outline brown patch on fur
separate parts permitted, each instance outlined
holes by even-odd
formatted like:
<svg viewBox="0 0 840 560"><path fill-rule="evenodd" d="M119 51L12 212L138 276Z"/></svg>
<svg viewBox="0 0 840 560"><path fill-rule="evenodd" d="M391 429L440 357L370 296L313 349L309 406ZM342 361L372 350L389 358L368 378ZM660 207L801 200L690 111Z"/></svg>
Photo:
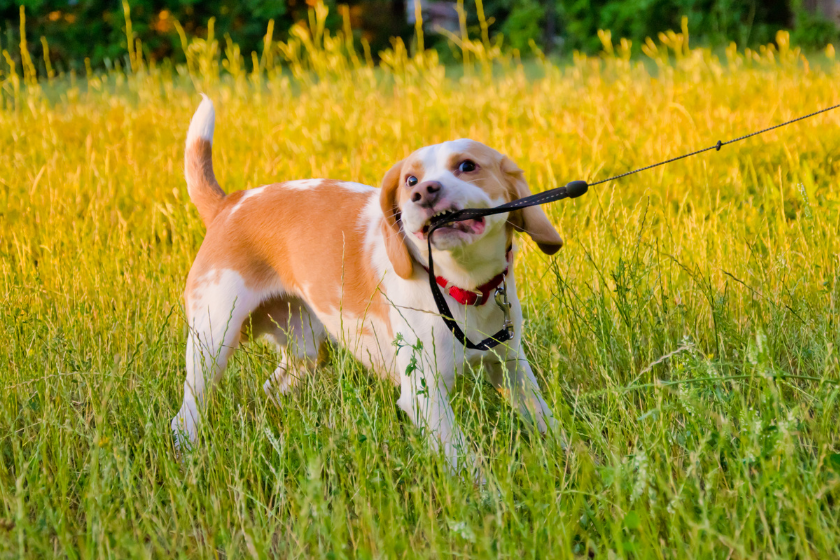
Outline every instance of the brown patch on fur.
<svg viewBox="0 0 840 560"><path fill-rule="evenodd" d="M505 178L505 174L501 167L503 156L495 150L477 142L472 142L470 147L466 150L450 154L447 164L456 176L462 175L457 169L460 163L466 160L471 160L478 165L478 169L469 175L469 182L479 187L487 193L491 199L501 199L509 202L517 198L511 191Z"/></svg>
<svg viewBox="0 0 840 560"><path fill-rule="evenodd" d="M250 289L283 291L284 295L301 297L318 313L332 314L340 308L350 316L359 317L369 314L388 324L389 318L387 302L378 289L379 279L375 277L369 251L365 248L366 225L360 219L367 205L377 192L364 193L351 191L339 185L337 181L324 181L318 186L305 189L285 188L283 183L267 186L263 192L247 200L231 216L231 212L245 192L234 193L225 199L216 218L210 226L188 277L186 292L188 304L194 291L207 281L213 282L214 278L205 276L224 269L236 270Z"/></svg>
<svg viewBox="0 0 840 560"><path fill-rule="evenodd" d="M396 272L401 278L408 279L413 276L413 262L404 238L405 232L402 231L401 223L398 218L398 214L401 207L401 197L404 189L401 189L403 173L403 160L395 164L384 176L380 192L380 204L384 218L382 225L382 231L388 257ZM412 169L418 166L418 162L412 162Z"/></svg>
<svg viewBox="0 0 840 560"><path fill-rule="evenodd" d="M187 146L185 156L185 174L189 196L197 208L205 226L209 227L217 215L225 196L214 175L212 161L212 145L210 141L199 138Z"/></svg>
<svg viewBox="0 0 840 560"><path fill-rule="evenodd" d="M563 240L540 206L532 206L511 214L511 221L514 228L529 235L544 253L551 255L557 252L563 245ZM525 180L523 171L511 160L504 155L500 164L500 168L506 179L513 195L513 199L526 197L532 194ZM514 213L520 215L514 217Z"/></svg>

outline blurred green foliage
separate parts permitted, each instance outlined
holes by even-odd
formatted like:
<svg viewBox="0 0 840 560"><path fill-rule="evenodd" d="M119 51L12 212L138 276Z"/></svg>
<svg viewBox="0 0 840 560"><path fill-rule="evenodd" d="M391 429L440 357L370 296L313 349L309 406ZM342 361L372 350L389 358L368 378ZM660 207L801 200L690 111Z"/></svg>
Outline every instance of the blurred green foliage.
<svg viewBox="0 0 840 560"><path fill-rule="evenodd" d="M691 36L706 44L728 44L731 40L742 46L771 43L779 29L790 29L794 23L793 12L790 0L561 0L562 8L560 19L563 24L568 46L588 51L599 50L601 45L596 33L600 29L609 29L614 37L626 37L639 46L647 37L656 37L658 33L673 29L679 29L682 16L687 16Z"/></svg>
<svg viewBox="0 0 840 560"><path fill-rule="evenodd" d="M591 53L602 48L596 34L599 29L610 29L613 37L627 37L637 50L645 38L670 29L679 29L681 16L687 16L692 40L715 46L733 41L742 46L771 43L778 29L791 29L793 42L806 47L820 47L839 38L836 25L801 8L801 0L556 0L550 11L545 0L485 0L483 6L494 39L504 38L504 45L529 54L531 42L545 47L547 13L555 13L556 44L566 52L576 49ZM20 5L25 7L29 47L38 64L44 66L42 36L48 40L51 60L58 71L84 70L84 59L88 56L93 67L128 62L124 12L121 0L0 0L0 45L15 60L19 51ZM294 22L307 19L308 0L129 0L133 35L141 42L144 58L184 60L176 25L180 23L187 37L206 36L209 19L214 18L214 35L223 41L226 36L239 45L247 61L252 50L260 53L270 19L274 21L274 39L285 40ZM390 45L390 37L400 36L409 43L414 31L405 18L406 0L324 0L331 12L327 26L336 30L343 24L336 3L349 4L350 19L358 37L369 41L373 55ZM470 32L479 35L477 0L464 1ZM427 45L442 46L431 37Z"/></svg>
<svg viewBox="0 0 840 560"><path fill-rule="evenodd" d="M610 30L613 38L626 38L633 41L636 51L647 37L656 38L658 33L681 28L681 18L687 15L691 40L708 45L726 45L734 40L739 46L755 46L773 42L779 29L791 30L794 44L810 48L820 48L839 39L837 26L823 17L803 9L801 0L556 0L556 29L558 41L566 52L576 49L591 53L599 51L602 46L597 34L598 29ZM544 30L547 3L541 0L484 0L483 5L487 17L494 20L493 29L502 33L507 46L527 51L531 39L543 47L546 39ZM465 3L472 29L478 29L476 0L469 0Z"/></svg>
<svg viewBox="0 0 840 560"><path fill-rule="evenodd" d="M187 37L206 36L210 19L214 17L214 34L223 42L226 35L241 47L243 55L248 59L252 51L261 52L269 21L274 20L274 39L285 40L292 25L297 21L307 19L308 3L304 0L129 0L133 36L141 41L144 57L160 60L171 56L180 61L184 58L176 23L181 25ZM0 0L0 47L8 50L13 57L18 52L20 19L19 8L24 5L26 16L26 31L33 56L40 60L44 57L40 37L47 37L52 62L58 70L84 69L84 57L89 57L94 67L127 58L127 51L124 10L121 0ZM365 2L376 9L365 25L378 29L387 21L396 22L394 27L381 29L382 40L372 42L374 47L385 48L390 35L403 33L400 18L404 18L404 7L394 6L398 10L389 18L378 8L384 3L390 8L394 2ZM341 28L341 19L335 0L323 0L330 10L327 26L334 29Z"/></svg>
<svg viewBox="0 0 840 560"><path fill-rule="evenodd" d="M840 31L836 25L820 14L811 13L797 6L795 17L797 23L793 31L791 39L796 44L812 49L824 47L829 43L835 43L840 37Z"/></svg>
<svg viewBox="0 0 840 560"><path fill-rule="evenodd" d="M529 41L540 43L543 36L543 18L545 14L545 6L534 0L513 0L510 13L501 26L501 31L510 47L518 49L522 52L529 52Z"/></svg>
<svg viewBox="0 0 840 560"><path fill-rule="evenodd" d="M93 65L98 66L108 59L113 61L127 55L124 12L121 0L0 0L0 19L3 23L3 48L17 51L20 4L26 8L26 30L30 44L37 45L41 36L47 37L53 62L60 71L63 65L78 69L84 68L83 59L89 56ZM265 34L269 19L274 19L277 29L287 29L295 22L294 17L305 17L305 3L301 13L296 13L287 3L267 0L129 0L133 35L141 41L144 55L157 59L179 54L180 40L174 23L179 21L188 35L206 35L209 18L215 17L215 35L221 38L228 34L244 48L256 49ZM42 51L38 48L33 50L41 59Z"/></svg>

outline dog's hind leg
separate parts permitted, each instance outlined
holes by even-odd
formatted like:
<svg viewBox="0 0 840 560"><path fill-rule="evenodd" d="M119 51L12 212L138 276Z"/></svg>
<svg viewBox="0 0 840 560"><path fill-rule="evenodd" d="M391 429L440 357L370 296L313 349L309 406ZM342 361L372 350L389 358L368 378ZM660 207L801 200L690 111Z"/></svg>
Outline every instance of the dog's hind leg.
<svg viewBox="0 0 840 560"><path fill-rule="evenodd" d="M261 305L252 315L255 337L262 335L268 336L283 354L278 366L263 387L268 397L277 405L277 395L287 395L307 376L314 372L321 356L322 345L326 339L326 332L321 322L312 314L304 303L297 299L276 298Z"/></svg>
<svg viewBox="0 0 840 560"><path fill-rule="evenodd" d="M239 342L241 327L245 319L260 302L259 294L247 288L241 276L232 269L212 272L200 280L186 297L187 314L189 331L186 349L186 373L183 402L179 411L171 423L177 448L188 447L195 439L203 410L210 392L226 367L228 359Z"/></svg>

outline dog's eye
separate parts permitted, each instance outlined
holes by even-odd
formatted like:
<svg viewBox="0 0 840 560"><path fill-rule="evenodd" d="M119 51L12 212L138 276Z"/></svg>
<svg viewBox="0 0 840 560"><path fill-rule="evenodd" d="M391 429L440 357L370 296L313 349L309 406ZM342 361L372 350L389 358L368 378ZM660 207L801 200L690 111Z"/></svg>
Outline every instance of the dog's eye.
<svg viewBox="0 0 840 560"><path fill-rule="evenodd" d="M477 166L473 161L469 160L464 160L466 161L461 162L458 168L458 171L468 173L476 170Z"/></svg>
<svg viewBox="0 0 840 560"><path fill-rule="evenodd" d="M408 176L406 180L406 184L410 187L412 187L418 183L418 179L414 176Z"/></svg>

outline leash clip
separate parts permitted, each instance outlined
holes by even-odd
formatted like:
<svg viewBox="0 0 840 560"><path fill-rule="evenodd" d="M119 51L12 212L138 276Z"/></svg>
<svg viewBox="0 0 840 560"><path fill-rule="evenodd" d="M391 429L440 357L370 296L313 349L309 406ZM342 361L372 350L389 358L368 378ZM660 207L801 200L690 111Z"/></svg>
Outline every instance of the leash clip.
<svg viewBox="0 0 840 560"><path fill-rule="evenodd" d="M495 290L494 296L496 305L502 310L504 317L503 329L507 332L508 339L512 339L514 335L514 331L512 322L510 316L511 303L508 301L506 289L506 282L503 278L502 282Z"/></svg>

